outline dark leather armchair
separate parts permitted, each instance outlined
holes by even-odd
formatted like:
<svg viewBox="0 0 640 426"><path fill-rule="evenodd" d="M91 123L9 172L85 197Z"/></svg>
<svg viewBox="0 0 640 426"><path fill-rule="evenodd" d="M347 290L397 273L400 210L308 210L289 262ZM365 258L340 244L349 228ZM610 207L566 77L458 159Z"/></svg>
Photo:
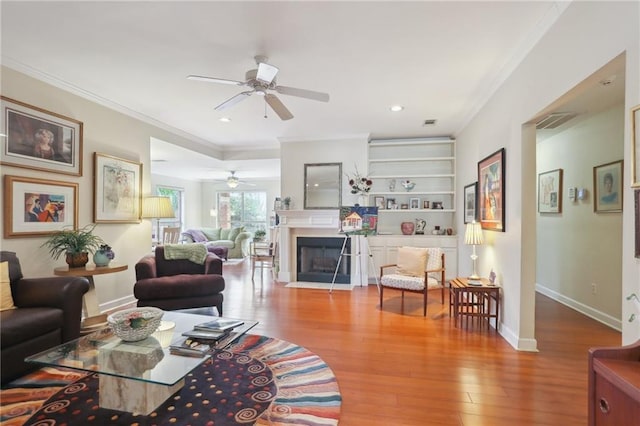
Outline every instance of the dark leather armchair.
<svg viewBox="0 0 640 426"><path fill-rule="evenodd" d="M199 264L186 259L165 259L163 246L157 246L154 254L143 257L136 265L136 282L134 286L134 296L138 299L137 306L153 306L165 310L173 310L215 306L220 316L222 316L223 291L225 287L225 282L222 276L222 260L214 254L208 252L204 264Z"/></svg>
<svg viewBox="0 0 640 426"><path fill-rule="evenodd" d="M83 277L67 277L23 278L19 261L15 252L0 251L0 261L8 261L12 297L16 308L0 312L0 328L1 380L3 384L37 368L37 364L29 364L24 362L25 357L42 351L79 337L81 324L83 295L89 290L89 281Z"/></svg>

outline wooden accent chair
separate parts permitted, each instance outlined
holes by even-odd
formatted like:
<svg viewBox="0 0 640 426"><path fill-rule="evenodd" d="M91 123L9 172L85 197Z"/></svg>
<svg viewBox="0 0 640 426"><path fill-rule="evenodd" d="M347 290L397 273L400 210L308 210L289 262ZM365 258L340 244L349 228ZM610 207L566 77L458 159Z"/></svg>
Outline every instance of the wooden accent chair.
<svg viewBox="0 0 640 426"><path fill-rule="evenodd" d="M382 311L384 289L389 288L401 291L403 300L405 291L424 294L423 313L425 317L427 312L428 290L440 288L441 292L441 303L444 304L445 281L445 255L441 248L398 247L397 263L380 267L380 307Z"/></svg>
<svg viewBox="0 0 640 426"><path fill-rule="evenodd" d="M179 243L181 232L181 227L164 227L163 229L162 244L166 245L167 244L175 244Z"/></svg>
<svg viewBox="0 0 640 426"><path fill-rule="evenodd" d="M271 269L271 270L275 280L275 270L277 251L277 242L272 242L267 245L258 243L252 241L250 244L250 254L252 274L252 281L254 278L255 269L259 268L261 274L263 269Z"/></svg>

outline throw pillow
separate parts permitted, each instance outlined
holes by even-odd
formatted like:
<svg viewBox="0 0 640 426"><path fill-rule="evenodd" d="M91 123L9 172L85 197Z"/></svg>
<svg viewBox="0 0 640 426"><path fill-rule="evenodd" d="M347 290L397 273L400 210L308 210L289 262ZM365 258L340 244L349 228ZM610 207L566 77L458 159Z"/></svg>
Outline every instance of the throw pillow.
<svg viewBox="0 0 640 426"><path fill-rule="evenodd" d="M225 229L221 229L220 235L220 239L223 240L230 240L229 236L231 231L230 227Z"/></svg>
<svg viewBox="0 0 640 426"><path fill-rule="evenodd" d="M397 254L397 271L399 274L417 277L424 277L427 261L427 248L407 247L399 247Z"/></svg>
<svg viewBox="0 0 640 426"><path fill-rule="evenodd" d="M189 233L194 241L195 242L204 242L208 241L206 236L202 231L198 230L190 230L184 233Z"/></svg>
<svg viewBox="0 0 640 426"><path fill-rule="evenodd" d="M244 231L244 227L235 227L237 228L232 228L230 232L229 237L228 239L235 242L236 239L239 234Z"/></svg>
<svg viewBox="0 0 640 426"><path fill-rule="evenodd" d="M9 272L9 262L0 262L0 311L16 308L12 297L11 290Z"/></svg>
<svg viewBox="0 0 640 426"><path fill-rule="evenodd" d="M216 241L221 239L220 237L220 233L221 229L219 228L203 228L202 231L206 236L209 241Z"/></svg>

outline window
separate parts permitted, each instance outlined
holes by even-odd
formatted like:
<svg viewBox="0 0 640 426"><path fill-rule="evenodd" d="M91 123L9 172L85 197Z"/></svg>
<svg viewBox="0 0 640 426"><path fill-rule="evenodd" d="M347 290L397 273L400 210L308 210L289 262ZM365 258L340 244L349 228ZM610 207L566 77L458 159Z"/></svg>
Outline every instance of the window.
<svg viewBox="0 0 640 426"><path fill-rule="evenodd" d="M162 235L163 227L182 227L182 223L184 223L184 189L182 188L160 186L156 186L156 191L157 195L169 197L175 214L175 218L159 219L159 234Z"/></svg>
<svg viewBox="0 0 640 426"><path fill-rule="evenodd" d="M223 228L227 228L244 226L247 231L254 232L259 229L267 229L267 209L266 204L267 194L263 191L239 191L235 192L218 192L218 218L219 226Z"/></svg>

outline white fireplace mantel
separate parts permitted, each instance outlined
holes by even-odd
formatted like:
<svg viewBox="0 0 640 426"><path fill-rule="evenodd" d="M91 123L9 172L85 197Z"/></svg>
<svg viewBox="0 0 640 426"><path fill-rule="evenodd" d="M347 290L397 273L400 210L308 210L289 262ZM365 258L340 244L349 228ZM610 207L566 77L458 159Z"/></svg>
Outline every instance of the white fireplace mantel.
<svg viewBox="0 0 640 426"><path fill-rule="evenodd" d="M278 228L279 232L279 252L280 258L278 280L286 282L296 281L296 263L297 259L296 248L296 237L301 236L334 237L345 238L344 234L339 233L340 225L338 210L320 209L314 210L278 210L279 222ZM366 263L351 256L351 284L360 283L360 276L367 277ZM352 242L352 251L354 247Z"/></svg>

